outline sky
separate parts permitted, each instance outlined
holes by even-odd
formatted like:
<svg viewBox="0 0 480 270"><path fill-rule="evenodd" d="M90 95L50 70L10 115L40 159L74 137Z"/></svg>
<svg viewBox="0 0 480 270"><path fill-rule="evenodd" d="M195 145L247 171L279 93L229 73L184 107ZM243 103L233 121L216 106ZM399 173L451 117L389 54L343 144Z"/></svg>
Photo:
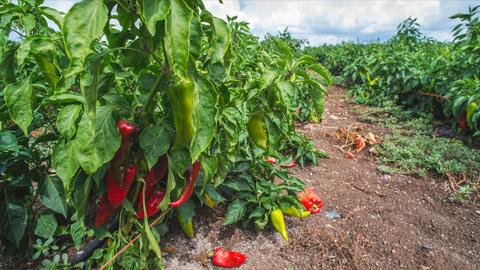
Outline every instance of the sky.
<svg viewBox="0 0 480 270"><path fill-rule="evenodd" d="M307 39L311 45L317 45L325 43L332 44L344 41L352 41L367 42L379 39L383 41L395 34L397 25L410 16L418 18L422 33L439 40L451 40L451 29L457 24L448 17L459 12L466 12L469 6L479 5L479 1L467 0L333 0L223 0L223 5L217 0L203 0L206 6L216 17L237 16L241 20L249 22L251 30L255 35L262 37L267 33L276 33L288 27L289 32L295 37ZM44 4L66 12L77 0L46 0Z"/></svg>

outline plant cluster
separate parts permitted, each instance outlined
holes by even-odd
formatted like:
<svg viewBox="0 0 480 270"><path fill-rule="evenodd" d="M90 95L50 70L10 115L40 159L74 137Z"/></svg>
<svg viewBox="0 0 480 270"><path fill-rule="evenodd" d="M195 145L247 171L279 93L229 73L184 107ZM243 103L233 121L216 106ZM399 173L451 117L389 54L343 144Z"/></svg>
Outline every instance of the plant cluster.
<svg viewBox="0 0 480 270"><path fill-rule="evenodd" d="M261 42L249 32L248 24L233 17L225 21L212 15L199 0L85 0L77 3L65 14L43 5L43 0L1 0L0 5L0 235L5 255L42 260L45 268L66 267L83 260L76 255L66 258L64 251L98 242L100 246L82 266L95 269L109 262L110 269L139 269L163 267L158 238L167 230L165 220L175 217L188 237L194 237L193 218L196 209L204 204L213 207L222 202L228 203L225 225L243 220L263 230L270 221L283 237L288 238L282 213L304 217L305 205L318 205L318 198L304 199L305 183L292 175L283 164L295 159L302 165L325 155L297 132L294 125L300 106L305 119L322 119L323 97L332 80L329 72L311 56L301 54L289 35L269 36ZM281 160L277 166L263 160L273 156ZM122 254L116 253L125 246L130 247Z"/></svg>
<svg viewBox="0 0 480 270"><path fill-rule="evenodd" d="M379 42L374 42L367 44L345 43L337 45L327 45L307 49L308 53L316 56L334 75L338 76L342 83L351 86L349 91L355 98L357 102L380 105L387 100L391 100L405 107L414 108L418 111L432 112L437 118L453 122L459 132L476 136L480 135L480 77L480 20L479 16L480 6L470 7L467 13L454 15L450 18L460 21L452 30L454 38L453 42L440 42L424 37L420 31L420 26L415 19L409 18L398 26L397 34L385 43Z"/></svg>

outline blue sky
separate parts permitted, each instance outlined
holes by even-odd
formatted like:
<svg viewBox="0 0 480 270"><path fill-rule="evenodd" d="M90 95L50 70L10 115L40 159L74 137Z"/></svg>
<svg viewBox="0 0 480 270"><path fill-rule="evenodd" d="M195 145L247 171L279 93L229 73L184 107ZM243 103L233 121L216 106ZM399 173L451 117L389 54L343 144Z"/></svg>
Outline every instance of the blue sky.
<svg viewBox="0 0 480 270"><path fill-rule="evenodd" d="M377 39L386 40L394 34L398 24L409 16L416 17L422 26L421 31L428 36L441 40L451 40L451 30L456 23L448 18L455 13L467 11L468 6L473 6L480 2L469 0L425 0L421 1L407 0L400 1L396 0L264 0L224 0L222 5L216 0L203 0L208 9L217 16L223 18L227 15L232 16L236 15L241 19L249 22L253 34L263 37L267 32L275 33L287 27L294 37L305 38L313 45L324 43L336 43L344 41L357 41L366 42ZM72 4L78 1L72 0L46 0L44 4L66 12Z"/></svg>

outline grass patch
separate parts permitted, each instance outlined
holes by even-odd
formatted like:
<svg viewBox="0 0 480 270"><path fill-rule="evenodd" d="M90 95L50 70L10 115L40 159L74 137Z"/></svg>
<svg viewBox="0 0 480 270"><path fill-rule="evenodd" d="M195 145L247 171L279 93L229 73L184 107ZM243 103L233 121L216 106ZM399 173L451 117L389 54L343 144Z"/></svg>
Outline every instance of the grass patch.
<svg viewBox="0 0 480 270"><path fill-rule="evenodd" d="M413 174L424 177L430 173L449 180L452 191L451 200L463 203L469 203L478 205L477 201L480 201L480 151L467 146L461 141L455 138L432 137L434 123L431 116L427 114L420 114L414 111L405 110L388 102L381 107L370 107L357 111L360 120L385 126L392 132L382 138L382 144L375 147L375 152L378 157L379 171L386 173L398 173Z"/></svg>

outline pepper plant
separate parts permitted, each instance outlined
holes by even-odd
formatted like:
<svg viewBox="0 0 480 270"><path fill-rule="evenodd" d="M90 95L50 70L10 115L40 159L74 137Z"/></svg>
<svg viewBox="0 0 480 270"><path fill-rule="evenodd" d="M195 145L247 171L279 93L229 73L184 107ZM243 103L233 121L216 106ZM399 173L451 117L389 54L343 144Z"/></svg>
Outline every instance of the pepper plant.
<svg viewBox="0 0 480 270"><path fill-rule="evenodd" d="M309 111L318 122L323 112L323 96L332 80L328 71L312 57L300 55L297 48L274 35L261 42L249 32L248 25L230 17L225 21L212 15L200 0L84 0L77 3L65 14L44 5L42 0L1 0L0 5L0 198L0 238L7 254L25 259L34 252L30 247L36 239L56 239L57 245L78 249L100 242L100 248L70 256L69 263L75 263L87 259L85 266L98 268L102 266L137 269L163 267L159 238L166 219L175 216L188 237L193 237L193 218L196 208L204 204L214 206L226 199L229 204L225 224L244 219L265 228L272 213L276 213L273 223L278 230L281 221L277 209L292 207L303 209L296 194L306 186L301 180L291 176L288 170L269 165L261 160L270 155L280 157L308 144L295 130L296 108L299 104L312 104ZM295 158L314 162L321 153L310 146L296 154ZM235 186L235 179L248 179L248 188ZM116 252L133 244L138 248L129 248L117 258ZM275 182L277 176L283 183Z"/></svg>

